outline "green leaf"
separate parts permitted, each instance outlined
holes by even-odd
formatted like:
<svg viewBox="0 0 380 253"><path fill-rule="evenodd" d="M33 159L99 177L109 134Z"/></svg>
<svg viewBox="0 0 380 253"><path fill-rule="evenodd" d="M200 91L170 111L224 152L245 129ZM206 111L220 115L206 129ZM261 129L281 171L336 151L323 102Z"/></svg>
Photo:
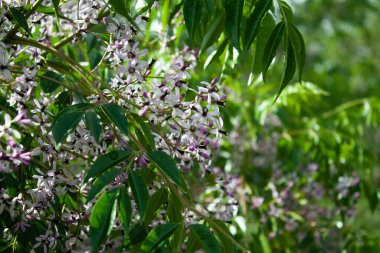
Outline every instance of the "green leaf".
<svg viewBox="0 0 380 253"><path fill-rule="evenodd" d="M265 47L263 56L262 67L262 69L263 79L265 83L266 78L266 74L269 67L273 59L276 55L276 53L282 39L284 32L285 26L283 22L279 22L276 26L271 35Z"/></svg>
<svg viewBox="0 0 380 253"><path fill-rule="evenodd" d="M129 171L128 176L128 181L135 199L140 216L141 220L142 218L143 220L146 209L149 197L149 193L148 192L147 187L144 181L138 173Z"/></svg>
<svg viewBox="0 0 380 253"><path fill-rule="evenodd" d="M214 230L221 243L222 247L224 253L232 253L236 252L236 248L234 244L223 234L218 230L214 228ZM229 230L224 222L220 220L214 219L213 221L228 234L230 234L232 238L232 236L229 231ZM210 226L212 226L211 223Z"/></svg>
<svg viewBox="0 0 380 253"><path fill-rule="evenodd" d="M94 138L97 144L98 142L99 144L101 134L102 132L102 128L99 117L98 117L96 113L92 111L85 113L85 122L87 127L90 131L91 134Z"/></svg>
<svg viewBox="0 0 380 253"><path fill-rule="evenodd" d="M52 15L55 13L54 8L43 6L39 5L41 6L38 6L36 10L35 9L36 12L45 14ZM33 6L33 4L27 4L29 5L25 5L24 4L23 9L27 11L31 9Z"/></svg>
<svg viewBox="0 0 380 253"><path fill-rule="evenodd" d="M285 71L283 75L279 90L276 96L275 101L276 101L286 86L292 79L295 73L296 69L296 62L295 58L294 49L290 42L289 40L286 54L285 65Z"/></svg>
<svg viewBox="0 0 380 253"><path fill-rule="evenodd" d="M261 73L262 69L262 64L264 52L265 47L269 40L270 36L276 25L272 15L268 12L263 19L261 23L260 33L258 34L255 49L254 62L252 72L253 74L258 75Z"/></svg>
<svg viewBox="0 0 380 253"><path fill-rule="evenodd" d="M60 14L59 9L60 0L52 0L56 16L59 18Z"/></svg>
<svg viewBox="0 0 380 253"><path fill-rule="evenodd" d="M280 7L284 14L285 15L284 18L286 18L287 22L290 23L295 24L294 14L293 13L291 8L285 1L281 0L280 3Z"/></svg>
<svg viewBox="0 0 380 253"><path fill-rule="evenodd" d="M120 187L119 194L119 198L118 205L119 209L118 216L122 223L124 228L124 232L127 233L129 232L130 224L131 223L132 211L130 198L128 194L128 191L126 187Z"/></svg>
<svg viewBox="0 0 380 253"><path fill-rule="evenodd" d="M219 45L217 50L216 50L208 56L206 60L204 65L204 69L206 69L210 64L218 59L226 50L228 44L228 40L226 39L224 39Z"/></svg>
<svg viewBox="0 0 380 253"><path fill-rule="evenodd" d="M194 43L194 36L197 28L200 23L204 13L204 1L202 0L185 0L183 10L185 22L189 35L189 37L192 43Z"/></svg>
<svg viewBox="0 0 380 253"><path fill-rule="evenodd" d="M131 16L128 10L130 8L127 6L127 2L129 1L123 0L108 0L108 1L116 12L121 15L125 17L134 27L134 28L139 29L139 27Z"/></svg>
<svg viewBox="0 0 380 253"><path fill-rule="evenodd" d="M228 38L230 38L231 43L236 49L240 51L240 45L241 23L244 3L244 0L224 0L223 2L226 15L225 28L225 32Z"/></svg>
<svg viewBox="0 0 380 253"><path fill-rule="evenodd" d="M181 201L176 195L172 194L171 194L168 200L167 214L166 212L166 214L169 220L169 221L177 223L182 223L184 222L184 218L182 214L183 205Z"/></svg>
<svg viewBox="0 0 380 253"><path fill-rule="evenodd" d="M147 206L147 210L145 214L144 222L146 226L150 226L149 225L156 216L157 214L157 212L161 205L167 202L168 196L168 192L164 187L159 189L149 198L149 200Z"/></svg>
<svg viewBox="0 0 380 253"><path fill-rule="evenodd" d="M208 253L222 253L222 250L218 241L215 237L206 226L199 224L192 224L189 226L191 231L193 232L197 239L201 244L203 249Z"/></svg>
<svg viewBox="0 0 380 253"><path fill-rule="evenodd" d="M143 132L145 138L149 144L149 145L151 149L155 149L155 142L153 136L151 132L151 130L147 124L145 123L143 118L138 115L134 113L129 114L131 115L138 124Z"/></svg>
<svg viewBox="0 0 380 253"><path fill-rule="evenodd" d="M301 82L303 71L304 66L306 61L306 52L304 40L301 33L299 31L293 24L289 23L288 26L289 38L295 50L296 61L298 69L298 74L299 82Z"/></svg>
<svg viewBox="0 0 380 253"><path fill-rule="evenodd" d="M87 182L90 178L95 177L102 173L104 171L132 157L132 153L130 151L120 150L115 150L117 151L112 151L106 154L100 155L95 161L89 170L86 177L85 176L84 182Z"/></svg>
<svg viewBox="0 0 380 253"><path fill-rule="evenodd" d="M59 117L54 123L52 127L52 131L54 139L57 145L63 142L70 133L74 131L77 125L78 125L84 114L84 112L67 112Z"/></svg>
<svg viewBox="0 0 380 253"><path fill-rule="evenodd" d="M172 235L179 225L180 224L176 224L169 223L161 225L160 225L154 228L148 235L143 242L141 248L143 253L144 252L151 252L153 251Z"/></svg>
<svg viewBox="0 0 380 253"><path fill-rule="evenodd" d="M48 71L43 74L43 77L40 78L40 82L42 90L46 93L51 93L55 91L60 85L63 81L63 76L55 72L49 71Z"/></svg>
<svg viewBox="0 0 380 253"><path fill-rule="evenodd" d="M83 112L96 106L95 104L83 103L78 103L66 108L59 112L55 118L54 119L52 124L54 125L56 121L60 120L60 117L68 113L79 112Z"/></svg>
<svg viewBox="0 0 380 253"><path fill-rule="evenodd" d="M20 26L30 35L31 35L31 32L28 25L27 20L24 14L19 9L15 7L11 7L10 10L10 12Z"/></svg>
<svg viewBox="0 0 380 253"><path fill-rule="evenodd" d="M112 103L108 104L106 104L101 106L101 107L107 116L120 130L123 134L128 135L128 122L126 117L124 113L122 108L119 105Z"/></svg>
<svg viewBox="0 0 380 253"><path fill-rule="evenodd" d="M159 169L163 172L179 186L183 189L181 181L180 173L174 160L168 155L165 152L161 151L153 151L148 153L148 157L157 164Z"/></svg>
<svg viewBox="0 0 380 253"><path fill-rule="evenodd" d="M114 188L108 192L104 193L95 204L92 210L90 218L90 231L92 248L92 252L98 252L101 246L106 240L112 229L114 222L116 214L116 208L117 200L116 200L119 188Z"/></svg>
<svg viewBox="0 0 380 253"><path fill-rule="evenodd" d="M120 169L115 169L101 175L100 177L96 179L92 185L92 186L87 195L87 202L91 201L94 197L95 197L109 185L116 177L116 176L120 174L122 170Z"/></svg>
<svg viewBox="0 0 380 253"><path fill-rule="evenodd" d="M225 19L225 15L223 14L221 14L217 16L216 20L213 20L212 24L208 31L205 35L202 41L201 48L200 47L201 52L202 52L208 48L214 43L218 40L223 30L224 25L223 24Z"/></svg>
<svg viewBox="0 0 380 253"><path fill-rule="evenodd" d="M249 17L246 22L244 33L243 42L243 55L245 56L254 41L254 40L259 33L260 29L260 25L262 20L267 12L270 8L272 4L272 0L259 0L255 5L255 7L252 13Z"/></svg>

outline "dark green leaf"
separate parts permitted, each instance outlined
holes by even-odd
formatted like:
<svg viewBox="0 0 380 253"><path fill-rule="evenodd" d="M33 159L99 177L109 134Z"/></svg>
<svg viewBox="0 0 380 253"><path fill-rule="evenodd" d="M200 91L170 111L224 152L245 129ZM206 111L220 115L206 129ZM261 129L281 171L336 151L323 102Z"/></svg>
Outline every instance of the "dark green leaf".
<svg viewBox="0 0 380 253"><path fill-rule="evenodd" d="M252 72L253 74L258 75L261 73L262 69L262 65L265 46L266 46L270 37L270 36L276 25L272 15L268 12L263 19L261 23L260 33L258 35L256 44L255 49L254 62Z"/></svg>
<svg viewBox="0 0 380 253"><path fill-rule="evenodd" d="M62 82L63 80L63 76L55 72L49 71L43 74L43 77L40 78L41 81L40 82L42 90L46 93L51 93L57 89Z"/></svg>
<svg viewBox="0 0 380 253"><path fill-rule="evenodd" d="M92 186L87 195L87 202L91 201L91 200L95 197L109 185L116 177L116 176L120 174L122 170L120 169L115 169L113 170L112 170L103 174L96 179L92 185Z"/></svg>
<svg viewBox="0 0 380 253"><path fill-rule="evenodd" d="M224 253L232 253L236 252L236 248L234 244L223 234L218 230L214 228L214 230L221 243L222 247ZM215 219L213 220L222 230L223 228L223 231L232 236L229 231L229 230L223 221Z"/></svg>
<svg viewBox="0 0 380 253"><path fill-rule="evenodd" d="M128 194L128 191L126 187L120 187L119 196L119 203L118 201L119 206L119 210L118 215L123 225L125 233L128 233L131 221L132 211L130 197Z"/></svg>
<svg viewBox="0 0 380 253"><path fill-rule="evenodd" d="M89 129L91 134L94 138L97 143L99 143L100 138L102 131L102 127L100 123L100 120L96 113L92 111L85 113L85 120L87 128Z"/></svg>
<svg viewBox="0 0 380 253"><path fill-rule="evenodd" d="M65 110L60 111L54 119L52 124L54 125L56 121L60 120L60 117L68 113L79 112L83 112L96 106L95 104L83 103L79 103L74 105L73 105L64 109Z"/></svg>
<svg viewBox="0 0 380 253"><path fill-rule="evenodd" d="M208 31L205 35L202 41L201 48L201 52L208 48L214 43L218 40L223 30L224 25L223 24L225 19L225 15L223 14L221 14L217 16L216 20L213 21Z"/></svg>
<svg viewBox="0 0 380 253"><path fill-rule="evenodd" d="M179 225L180 224L173 224L170 223L166 224L160 225L154 228L148 235L143 242L141 248L143 253L144 252L151 252L154 250L161 244L171 236L175 230Z"/></svg>
<svg viewBox="0 0 380 253"><path fill-rule="evenodd" d="M204 65L204 69L206 69L210 64L218 59L226 50L228 44L228 40L226 39L224 39L219 45L217 50L210 54L208 58L206 60Z"/></svg>
<svg viewBox="0 0 380 253"><path fill-rule="evenodd" d="M172 194L171 194L168 199L168 203L167 212L166 214L170 222L178 223L182 223L184 222L184 218L182 214L183 205L176 195Z"/></svg>
<svg viewBox="0 0 380 253"><path fill-rule="evenodd" d="M27 20L24 14L19 9L15 7L11 7L10 10L10 12L15 19L18 23L27 33L31 35L31 32L28 25Z"/></svg>
<svg viewBox="0 0 380 253"><path fill-rule="evenodd" d="M286 86L292 79L295 73L296 69L296 61L294 51L294 49L289 40L286 54L285 65L285 69L278 93L277 94L275 100L276 101Z"/></svg>
<svg viewBox="0 0 380 253"><path fill-rule="evenodd" d="M191 231L193 232L197 239L201 244L203 249L208 253L222 253L222 251L219 242L206 226L199 224L192 224L189 226Z"/></svg>
<svg viewBox="0 0 380 253"><path fill-rule="evenodd" d="M202 17L204 13L204 4L205 4L203 0L185 0L183 9L185 22L189 35L190 40L194 43L194 38L195 32L197 28L201 21Z"/></svg>
<svg viewBox="0 0 380 253"><path fill-rule="evenodd" d="M130 151L120 150L115 150L117 151L112 151L106 154L100 155L95 161L89 170L86 177L85 176L84 182L87 182L90 178L98 176L100 174L106 170L122 162L128 160L126 159L131 158L132 154Z"/></svg>
<svg viewBox="0 0 380 253"><path fill-rule="evenodd" d="M267 12L272 4L272 0L259 0L256 4L254 9L252 13L249 17L246 22L244 33L243 42L243 55L245 56L254 41L255 37L259 34L261 22Z"/></svg>
<svg viewBox="0 0 380 253"><path fill-rule="evenodd" d="M145 120L138 115L133 113L130 114L138 124L143 132L145 138L149 144L151 150L155 148L155 144L154 139L151 133L151 129L149 127L144 121Z"/></svg>
<svg viewBox="0 0 380 253"><path fill-rule="evenodd" d="M41 6L38 6L36 10L35 9L36 12L45 14L52 15L55 13L54 8L43 6L39 5ZM24 4L23 9L27 11L31 9L33 5L34 4L27 4L29 5L25 5Z"/></svg>
<svg viewBox="0 0 380 253"><path fill-rule="evenodd" d="M52 0L55 12L57 17L58 17L60 16L59 7L60 0Z"/></svg>
<svg viewBox="0 0 380 253"><path fill-rule="evenodd" d="M134 245L141 242L146 238L147 234L147 233L144 226L140 223L136 223L131 229L129 233L130 241L132 245Z"/></svg>
<svg viewBox="0 0 380 253"><path fill-rule="evenodd" d="M52 131L54 139L57 145L63 142L70 133L74 131L77 125L78 125L84 114L84 112L67 112L59 117L54 123L52 127Z"/></svg>
<svg viewBox="0 0 380 253"><path fill-rule="evenodd" d="M290 22L288 25L289 38L291 43L292 43L295 50L296 61L298 69L298 77L300 82L301 82L303 70L305 63L306 59L306 55L305 44L302 36L298 29L292 24Z"/></svg>
<svg viewBox="0 0 380 253"><path fill-rule="evenodd" d="M134 172L129 172L128 175L128 181L133 193L135 201L136 201L138 210L140 215L140 218L143 220L146 209L149 197L149 195L146 184L145 183L138 173Z"/></svg>
<svg viewBox="0 0 380 253"><path fill-rule="evenodd" d="M144 221L146 226L150 226L149 225L156 216L159 209L161 205L167 202L168 197L168 193L166 189L165 188L161 188L155 192L150 198L147 205L147 210L145 214L145 218Z"/></svg>
<svg viewBox="0 0 380 253"><path fill-rule="evenodd" d="M224 7L226 15L225 27L225 31L226 35L230 38L231 42L231 43L236 49L240 51L240 45L241 23L244 3L244 0L224 0Z"/></svg>
<svg viewBox="0 0 380 253"><path fill-rule="evenodd" d="M283 22L279 22L276 26L271 35L265 47L263 56L262 67L263 80L265 81L266 79L266 74L269 67L273 59L276 55L276 53L282 39L282 37L284 33L285 26Z"/></svg>
<svg viewBox="0 0 380 253"><path fill-rule="evenodd" d="M112 103L110 104L106 104L101 106L101 107L107 116L120 130L123 134L128 135L128 122L126 117L124 113L122 108L116 104Z"/></svg>
<svg viewBox="0 0 380 253"><path fill-rule="evenodd" d="M168 155L165 152L161 151L153 151L148 153L148 157L158 165L159 169L163 172L170 178L179 186L182 188L180 173L174 160Z"/></svg>
<svg viewBox="0 0 380 253"><path fill-rule="evenodd" d="M92 252L97 252L106 240L112 229L114 222L116 214L116 206L117 202L116 200L119 188L115 188L102 195L99 199L95 204L92 210L90 218L90 231L92 247Z"/></svg>

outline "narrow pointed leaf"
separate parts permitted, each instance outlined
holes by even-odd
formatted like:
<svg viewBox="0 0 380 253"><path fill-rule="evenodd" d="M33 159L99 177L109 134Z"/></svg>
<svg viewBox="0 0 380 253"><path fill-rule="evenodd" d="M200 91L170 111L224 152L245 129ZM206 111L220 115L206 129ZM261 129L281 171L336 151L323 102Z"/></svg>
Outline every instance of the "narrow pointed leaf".
<svg viewBox="0 0 380 253"><path fill-rule="evenodd" d="M128 177L128 181L135 199L140 216L141 220L142 218L143 220L146 209L149 197L149 195L146 184L139 174L135 172L129 172Z"/></svg>
<svg viewBox="0 0 380 253"><path fill-rule="evenodd" d="M296 61L298 70L298 74L299 82L303 81L302 80L303 69L305 65L306 59L306 53L304 40L301 33L299 31L293 24L289 24L288 26L289 36L290 41L292 44L295 50Z"/></svg>
<svg viewBox="0 0 380 253"><path fill-rule="evenodd" d="M87 112L85 116L85 120L87 128L90 130L91 136L93 136L97 144L98 142L99 144L100 137L102 132L102 128L99 117L97 115L95 112L91 111L92 112Z"/></svg>
<svg viewBox="0 0 380 253"><path fill-rule="evenodd" d="M224 3L224 7L226 15L225 27L225 31L226 35L230 38L231 43L236 49L240 51L240 46L241 24L242 16L243 12L244 0L225 0Z"/></svg>
<svg viewBox="0 0 380 253"><path fill-rule="evenodd" d="M146 226L150 226L149 225L156 216L159 209L161 205L167 202L168 197L168 193L166 189L165 188L161 188L155 192L149 199L147 206L147 210L145 214L145 218L144 221Z"/></svg>
<svg viewBox="0 0 380 253"><path fill-rule="evenodd" d="M109 104L106 104L101 106L101 107L107 116L120 130L123 134L128 135L128 122L126 117L124 113L122 108L118 105L113 103Z"/></svg>
<svg viewBox="0 0 380 253"><path fill-rule="evenodd" d="M244 33L243 44L243 55L245 56L254 41L254 40L259 33L260 29L260 25L262 20L267 12L270 8L272 4L272 0L259 0L255 5L255 7L252 13L249 17L246 22Z"/></svg>
<svg viewBox="0 0 380 253"><path fill-rule="evenodd" d="M183 189L181 181L180 172L174 160L168 155L165 152L161 151L153 151L148 153L148 157L157 164L159 169L163 172L175 183Z"/></svg>
<svg viewBox="0 0 380 253"><path fill-rule="evenodd" d="M99 199L95 204L92 210L90 218L90 231L92 248L92 252L97 252L106 240L112 229L114 222L116 214L116 206L117 202L116 200L118 192L118 188L115 188L102 195Z"/></svg>
<svg viewBox="0 0 380 253"><path fill-rule="evenodd" d="M296 69L296 61L294 51L294 49L291 43L289 42L288 41L287 53L286 51L285 68L285 72L284 72L280 87L275 99L275 101L276 101L286 86L292 79L295 73Z"/></svg>
<svg viewBox="0 0 380 253"><path fill-rule="evenodd" d="M193 232L197 239L201 244L206 253L222 253L222 250L220 245L218 241L215 237L206 226L199 224L193 224L189 226L191 231Z"/></svg>
<svg viewBox="0 0 380 253"><path fill-rule="evenodd" d="M217 17L212 23L208 31L205 35L202 41L201 48L200 47L201 51L202 52L208 48L214 43L218 40L223 30L224 25L223 25L225 18L224 14L221 14L217 16Z"/></svg>
<svg viewBox="0 0 380 253"><path fill-rule="evenodd" d="M233 253L237 251L235 245L223 234L219 231L219 230L215 229L214 230L221 243L222 249L224 253ZM228 234L230 234L232 238L232 236L228 228L224 222L220 220L214 219L213 221Z"/></svg>
<svg viewBox="0 0 380 253"><path fill-rule="evenodd" d="M264 52L265 47L269 40L270 36L276 25L272 15L268 12L263 19L261 25L260 32L258 35L256 44L255 49L254 62L252 72L254 75L258 75L261 73L262 69L262 64Z"/></svg>
<svg viewBox="0 0 380 253"><path fill-rule="evenodd" d="M151 132L151 130L148 125L143 121L145 120L138 115L133 113L131 113L131 115L139 125L145 136L152 149L156 148L155 147L155 142L153 136Z"/></svg>
<svg viewBox="0 0 380 253"><path fill-rule="evenodd" d="M40 82L42 90L46 93L51 93L53 92L59 87L63 80L63 76L55 72L49 71L47 71L47 72L43 74L43 78L40 78Z"/></svg>
<svg viewBox="0 0 380 253"><path fill-rule="evenodd" d="M132 214L132 211L130 197L128 194L128 191L126 187L121 187L119 193L119 199L118 204L119 210L118 214L119 218L123 224L124 232L127 233L129 232Z"/></svg>
<svg viewBox="0 0 380 253"><path fill-rule="evenodd" d="M53 126L52 129L53 136L55 141L57 145L63 142L70 133L74 131L77 125L78 125L84 114L83 112L73 112L71 113L66 113L60 116L58 120L55 121Z"/></svg>
<svg viewBox="0 0 380 253"><path fill-rule="evenodd" d="M204 0L185 0L183 10L185 22L189 35L190 40L194 43L194 35L197 28L201 21L202 17L204 13Z"/></svg>
<svg viewBox="0 0 380 253"><path fill-rule="evenodd" d="M285 17L288 23L292 23L293 25L295 22L294 15L292 10L290 6L285 1L281 0L280 5L280 7L285 15Z"/></svg>
<svg viewBox="0 0 380 253"><path fill-rule="evenodd" d="M54 125L56 121L58 121L62 115L64 115L68 113L77 112L85 112L85 111L90 109L96 106L95 104L83 103L79 103L77 104L71 105L71 106L66 108L59 112L55 118L54 119L52 124Z"/></svg>
<svg viewBox="0 0 380 253"><path fill-rule="evenodd" d="M276 26L271 35L265 47L263 56L262 69L263 80L265 81L266 79L266 74L269 67L273 59L276 55L276 53L282 39L284 32L285 26L283 22L279 22Z"/></svg>
<svg viewBox="0 0 380 253"><path fill-rule="evenodd" d="M59 10L59 6L60 0L52 0L56 16L59 18L60 14Z"/></svg>
<svg viewBox="0 0 380 253"><path fill-rule="evenodd" d="M11 7L10 10L10 12L17 22L27 33L31 35L31 32L28 25L27 20L24 14L19 9L15 7Z"/></svg>
<svg viewBox="0 0 380 253"><path fill-rule="evenodd" d="M116 177L116 176L120 174L122 170L120 169L115 169L101 175L100 177L96 179L92 185L92 186L87 195L87 202L91 201L94 197L95 197L109 185Z"/></svg>
<svg viewBox="0 0 380 253"><path fill-rule="evenodd" d="M89 170L86 177L85 176L84 182L87 182L90 178L95 177L99 175L106 170L114 166L118 165L118 164L131 158L132 154L130 151L120 150L116 150L118 151L112 151L106 154L104 154L98 157L93 164Z"/></svg>
<svg viewBox="0 0 380 253"><path fill-rule="evenodd" d="M151 252L153 251L172 235L179 225L180 224L176 224L169 223L161 225L160 225L154 228L148 235L143 242L141 248L143 253L144 252Z"/></svg>

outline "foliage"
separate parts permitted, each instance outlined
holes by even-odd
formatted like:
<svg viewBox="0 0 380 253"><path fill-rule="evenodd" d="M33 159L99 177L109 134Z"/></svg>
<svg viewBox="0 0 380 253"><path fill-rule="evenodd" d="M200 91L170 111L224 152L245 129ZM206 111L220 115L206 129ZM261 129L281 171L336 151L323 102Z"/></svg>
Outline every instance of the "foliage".
<svg viewBox="0 0 380 253"><path fill-rule="evenodd" d="M328 35L314 28L323 12L336 6L349 9L378 8L372 0L354 4L342 1L326 6L320 1L306 1L301 4L279 0L184 0L60 1L1 1L0 35L0 250L7 252L65 252L69 251L184 252L295 252L378 251L380 247L378 237L357 225L357 212L376 212L378 203L376 163L379 152L371 146L378 137L368 138L368 133L379 134L380 100L375 96L377 77L371 77L366 90L357 95L358 83L352 83L353 88L343 93L339 81L347 78L326 70L329 64L346 73L353 66L359 69L353 79L359 80L362 67L340 64L342 49L334 36L327 40L328 53L318 47L318 37ZM352 19L325 21L338 24L339 31L360 21L361 15ZM367 18L370 25L378 19L374 13ZM356 28L355 38L364 33L361 28ZM319 12L308 14L308 7ZM375 60L368 66L375 70ZM322 31L332 34L324 25Z"/></svg>

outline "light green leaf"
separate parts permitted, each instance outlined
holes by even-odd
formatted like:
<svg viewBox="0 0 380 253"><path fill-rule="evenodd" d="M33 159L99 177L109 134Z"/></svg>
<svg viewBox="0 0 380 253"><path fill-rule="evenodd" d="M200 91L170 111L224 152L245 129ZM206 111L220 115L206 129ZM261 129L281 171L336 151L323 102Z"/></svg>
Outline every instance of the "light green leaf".
<svg viewBox="0 0 380 253"><path fill-rule="evenodd" d="M273 59L276 55L277 50L279 46L283 36L285 28L285 26L283 22L279 22L276 26L271 35L265 47L263 56L262 65L262 69L263 79L265 82L266 78L266 74L269 67Z"/></svg>
<svg viewBox="0 0 380 253"><path fill-rule="evenodd" d="M52 127L52 131L53 135L56 145L57 145L63 142L70 133L74 131L77 125L78 125L84 114L84 112L67 112L59 117L54 123Z"/></svg>
<svg viewBox="0 0 380 253"><path fill-rule="evenodd" d="M128 11L129 7L127 4L128 1L124 0L108 0L108 1L116 12L121 15L125 17L134 27L134 28L139 29L139 27L131 16L130 12Z"/></svg>
<svg viewBox="0 0 380 253"><path fill-rule="evenodd" d="M92 185L92 186L87 195L87 202L91 201L94 197L95 197L109 185L116 177L116 176L120 174L122 170L120 169L115 169L101 175L100 177L96 179Z"/></svg>
<svg viewBox="0 0 380 253"><path fill-rule="evenodd" d="M260 1L256 2L255 7L252 13L249 17L246 22L244 33L243 42L243 54L245 57L247 53L257 35L259 34L261 22L264 17L264 16L270 8L272 4L272 0L258 0Z"/></svg>
<svg viewBox="0 0 380 253"><path fill-rule="evenodd" d="M151 252L153 251L172 235L179 225L180 224L176 224L169 223L161 225L160 225L154 228L148 235L143 242L141 248L143 253L144 252Z"/></svg>
<svg viewBox="0 0 380 253"><path fill-rule="evenodd" d="M128 135L128 122L126 117L124 113L122 108L119 105L112 103L108 104L105 104L101 106L101 107L107 116L120 130L123 134Z"/></svg>
<svg viewBox="0 0 380 253"><path fill-rule="evenodd" d="M141 220L145 217L144 216L146 209L149 197L149 193L148 192L147 187L144 181L138 173L129 171L128 176L128 181L135 199L140 216Z"/></svg>
<svg viewBox="0 0 380 253"><path fill-rule="evenodd" d="M240 43L241 27L241 23L244 4L244 0L224 0L223 2L226 15L225 27L225 31L226 35L230 38L231 43L236 49L240 51Z"/></svg>
<svg viewBox="0 0 380 253"><path fill-rule="evenodd" d="M208 253L222 253L222 250L218 241L215 237L206 226L199 224L192 224L189 226L191 231L195 235L197 239L201 244L203 249Z"/></svg>
<svg viewBox="0 0 380 253"><path fill-rule="evenodd" d="M114 222L116 214L116 208L117 200L116 200L119 188L114 188L108 192L104 193L95 204L92 210L90 218L90 232L92 248L92 252L98 252L101 246L106 240L112 229Z"/></svg>
<svg viewBox="0 0 380 253"><path fill-rule="evenodd" d="M85 122L87 127L90 131L91 134L94 138L97 144L98 142L99 144L101 134L102 132L102 128L99 117L97 115L95 112L91 111L92 112L87 112L85 115Z"/></svg>
<svg viewBox="0 0 380 253"><path fill-rule="evenodd" d="M132 153L130 151L120 150L115 150L117 151L112 151L106 154L100 155L95 161L89 170L86 177L85 176L84 182L87 182L90 178L95 177L102 173L104 171L132 157Z"/></svg>
<svg viewBox="0 0 380 253"><path fill-rule="evenodd" d="M168 155L165 152L161 151L153 151L148 153L148 157L157 164L159 169L163 172L179 186L183 189L181 181L180 173L174 160Z"/></svg>

